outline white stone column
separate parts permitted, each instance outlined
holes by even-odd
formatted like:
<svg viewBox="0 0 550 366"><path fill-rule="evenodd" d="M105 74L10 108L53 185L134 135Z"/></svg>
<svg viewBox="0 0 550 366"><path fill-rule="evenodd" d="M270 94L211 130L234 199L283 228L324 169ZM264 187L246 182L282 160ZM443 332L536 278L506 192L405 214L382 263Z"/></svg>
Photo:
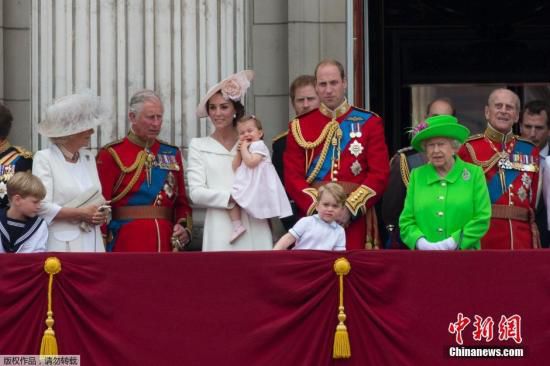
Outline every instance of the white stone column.
<svg viewBox="0 0 550 366"><path fill-rule="evenodd" d="M33 130L33 151L42 148L49 143L36 134L36 127L48 105L56 98L88 88L106 98L113 112L112 122L100 128L93 145L94 149L125 135L127 131L127 102L132 93L142 88L155 89L161 96L165 106L164 126L160 138L186 148L190 138L208 133L206 122L200 122L195 116L196 105L207 89L222 78L245 67L245 8L247 0L125 0L32 0L31 11L31 95Z"/></svg>

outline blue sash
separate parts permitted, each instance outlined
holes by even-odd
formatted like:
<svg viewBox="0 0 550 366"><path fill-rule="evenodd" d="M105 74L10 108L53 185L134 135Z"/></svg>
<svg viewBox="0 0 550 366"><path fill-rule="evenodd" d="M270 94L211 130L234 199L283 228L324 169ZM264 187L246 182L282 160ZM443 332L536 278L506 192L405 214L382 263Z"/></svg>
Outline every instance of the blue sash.
<svg viewBox="0 0 550 366"><path fill-rule="evenodd" d="M364 111L353 109L351 113L341 122L339 126L342 133L342 137L340 141L340 148L342 152L351 141L350 133L352 130L352 125L359 126L359 131L363 132L363 126L370 118L372 114ZM317 175L314 180L317 181L322 181L331 170L332 159L331 159L334 150L334 146L330 145L325 159ZM313 161L307 172L306 177L310 175L319 160L319 156L316 156Z"/></svg>
<svg viewBox="0 0 550 366"><path fill-rule="evenodd" d="M142 182L138 190L128 201L128 206L152 205L158 194L163 188L165 180L169 170L154 166L151 170L151 185L148 184L146 179ZM134 221L130 219L125 220L113 220L109 223L108 227L114 238L107 244L106 251L111 252L115 245L119 230L126 224L132 221ZM157 155L171 155L175 157L178 151L177 148L170 146L161 144Z"/></svg>
<svg viewBox="0 0 550 366"><path fill-rule="evenodd" d="M512 169L503 169L504 171L505 184L503 188L500 182L500 174L497 172L491 179L488 183L488 187L491 203L495 203L503 194L507 192L509 185L513 183L517 177L521 174L521 171ZM518 140L515 145L513 150L511 154L516 154L531 155L533 150L534 146L528 143Z"/></svg>

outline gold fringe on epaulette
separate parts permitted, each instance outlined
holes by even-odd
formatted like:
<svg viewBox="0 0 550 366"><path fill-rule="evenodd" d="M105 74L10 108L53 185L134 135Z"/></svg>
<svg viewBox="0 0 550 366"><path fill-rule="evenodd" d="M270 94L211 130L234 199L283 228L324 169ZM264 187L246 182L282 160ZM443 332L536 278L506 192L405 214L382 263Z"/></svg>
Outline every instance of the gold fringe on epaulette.
<svg viewBox="0 0 550 366"><path fill-rule="evenodd" d="M346 319L346 314L344 313L343 294L344 287L343 276L347 275L351 270L351 266L349 262L346 258L342 257L336 260L333 267L335 272L339 278L339 300L338 317L339 323L336 328L333 349L333 358L336 359L351 358L351 353L349 337L346 325L344 323Z"/></svg>
<svg viewBox="0 0 550 366"><path fill-rule="evenodd" d="M61 271L61 263L57 257L50 257L45 260L44 268L45 272L49 274L48 291L48 299L47 318L45 322L47 327L42 338L40 350L40 356L53 356L58 355L58 349L56 337L53 328L54 323L52 307L52 298L53 276Z"/></svg>

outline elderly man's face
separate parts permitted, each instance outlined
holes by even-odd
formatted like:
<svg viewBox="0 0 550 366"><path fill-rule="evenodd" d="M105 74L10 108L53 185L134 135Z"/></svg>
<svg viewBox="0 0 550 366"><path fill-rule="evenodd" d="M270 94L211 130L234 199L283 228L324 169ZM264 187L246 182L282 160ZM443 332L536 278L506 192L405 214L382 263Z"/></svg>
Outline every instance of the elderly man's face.
<svg viewBox="0 0 550 366"><path fill-rule="evenodd" d="M141 111L137 115L132 112L129 113L129 117L134 133L139 137L145 140L157 138L156 137L160 134L163 116L163 107L161 102L155 99L150 99L143 103Z"/></svg>
<svg viewBox="0 0 550 366"><path fill-rule="evenodd" d="M491 95L488 104L485 108L485 116L489 124L497 131L505 134L511 131L513 124L517 122L519 118L519 102L516 95L512 92L508 90L498 90Z"/></svg>

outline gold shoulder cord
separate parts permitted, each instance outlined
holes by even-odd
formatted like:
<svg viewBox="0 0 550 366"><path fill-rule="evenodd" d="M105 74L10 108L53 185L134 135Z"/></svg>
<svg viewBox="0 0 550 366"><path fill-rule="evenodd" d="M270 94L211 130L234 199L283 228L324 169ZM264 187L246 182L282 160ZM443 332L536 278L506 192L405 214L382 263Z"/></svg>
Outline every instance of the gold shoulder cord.
<svg viewBox="0 0 550 366"><path fill-rule="evenodd" d="M332 140L339 129L339 125L337 121L333 120L326 125L317 139L313 142L309 142L305 140L301 132L301 128L298 119L294 119L291 125L291 131L295 140L300 147L306 150L305 152L306 156L306 161L305 172L308 171L313 159L313 150L324 142L324 144L318 161L312 173L307 177L306 181L310 183L314 180L321 168L326 158L326 156Z"/></svg>
<svg viewBox="0 0 550 366"><path fill-rule="evenodd" d="M406 156L403 152L399 154L400 164L400 171L403 183L404 183L405 187L408 187L410 179L410 171Z"/></svg>
<svg viewBox="0 0 550 366"><path fill-rule="evenodd" d="M134 162L131 166L127 167L123 164L115 150L109 147L107 150L111 155L115 161L117 165L123 174L126 174L135 171L128 185L116 196L112 198L111 202L116 202L124 197L133 187L137 181L143 169L147 157L147 153L143 150L139 152ZM118 184L114 189L118 188ZM121 181L121 179L118 180Z"/></svg>
<svg viewBox="0 0 550 366"><path fill-rule="evenodd" d="M466 143L465 145L472 160L474 164L478 165L482 167L484 172L485 173L494 167L495 163L496 165L500 159L500 155L496 152L489 160L483 161L478 160L475 151L471 145L472 144Z"/></svg>

